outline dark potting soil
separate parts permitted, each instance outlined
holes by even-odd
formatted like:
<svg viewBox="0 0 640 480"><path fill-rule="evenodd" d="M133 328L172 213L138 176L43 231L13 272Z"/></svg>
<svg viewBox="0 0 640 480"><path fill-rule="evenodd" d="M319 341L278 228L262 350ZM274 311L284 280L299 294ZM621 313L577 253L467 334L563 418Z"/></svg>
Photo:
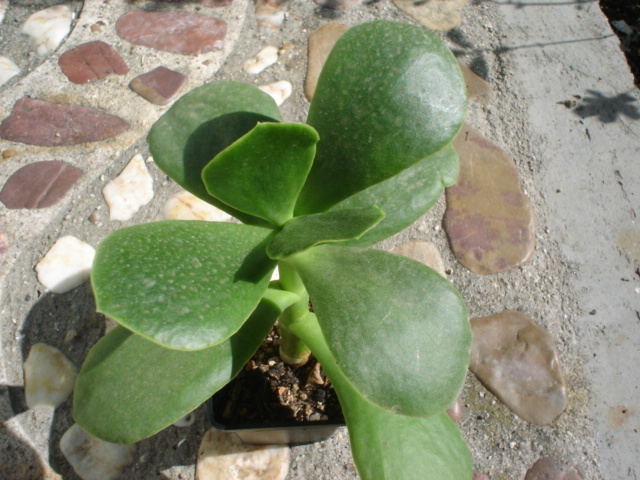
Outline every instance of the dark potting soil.
<svg viewBox="0 0 640 480"><path fill-rule="evenodd" d="M617 34L620 40L621 46L634 77L636 86L640 87L640 0L599 0L600 8L608 19L612 26L613 31ZM624 21L631 31L623 31L612 22Z"/></svg>
<svg viewBox="0 0 640 480"><path fill-rule="evenodd" d="M220 423L237 427L267 423L287 424L304 421L328 421L343 422L344 420L338 398L321 366L312 355L305 366L294 368L284 363L279 357L280 334L276 325L256 353L237 377L219 392L214 403L214 418Z"/></svg>

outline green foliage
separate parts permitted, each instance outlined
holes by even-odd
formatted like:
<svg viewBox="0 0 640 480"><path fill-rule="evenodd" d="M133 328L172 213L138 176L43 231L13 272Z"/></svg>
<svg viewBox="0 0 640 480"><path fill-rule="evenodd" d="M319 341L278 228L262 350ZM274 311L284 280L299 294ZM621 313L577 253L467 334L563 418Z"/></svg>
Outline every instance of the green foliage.
<svg viewBox="0 0 640 480"><path fill-rule="evenodd" d="M381 251L362 248L395 234L426 212L458 174L458 159L450 143L462 125L466 109L465 87L456 60L437 37L414 26L380 20L350 29L337 43L320 77L306 124L281 123L276 103L253 86L231 82L215 82L193 90L180 99L154 125L147 140L157 165L186 190L242 220L242 224L182 221L157 222L123 229L108 236L98 247L91 277L98 309L121 323L92 349L78 377L74 401L74 419L90 433L113 442L130 443L153 434L183 416L232 379L256 349L277 318L287 332L286 341L308 346L324 365L343 406L360 475L365 480L404 479L471 479L471 456L459 432L444 411L454 403L462 387L468 363L471 337L464 301L449 282L421 263ZM268 283L275 265L280 266L281 281ZM316 313L307 311L310 296Z"/></svg>

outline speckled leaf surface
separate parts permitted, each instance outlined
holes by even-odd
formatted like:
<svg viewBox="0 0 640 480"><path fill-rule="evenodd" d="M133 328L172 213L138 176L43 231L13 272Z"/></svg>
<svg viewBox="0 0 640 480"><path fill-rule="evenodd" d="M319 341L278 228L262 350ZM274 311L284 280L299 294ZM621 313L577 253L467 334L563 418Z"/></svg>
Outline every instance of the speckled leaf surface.
<svg viewBox="0 0 640 480"><path fill-rule="evenodd" d="M380 223L359 238L345 242L344 245L365 247L371 245L387 238L401 231L409 226L432 207L447 186L454 184L458 175L459 167L458 157L453 147L449 145L438 152L384 181L359 192L334 206L330 211L377 205L385 212L386 216Z"/></svg>
<svg viewBox="0 0 640 480"><path fill-rule="evenodd" d="M186 352L164 348L122 327L117 327L97 343L90 352L75 384L73 417L79 425L93 435L113 443L132 443L152 435L174 422L194 409L233 378L250 358L271 328L281 310L269 301L262 301L239 331L227 340L213 347L193 352Z"/></svg>
<svg viewBox="0 0 640 480"><path fill-rule="evenodd" d="M372 403L384 409L411 416L429 416L442 412L453 404L462 387L468 366L471 337L467 311L461 296L449 282L421 263L383 251L321 245L294 256L290 260L298 271L308 291L325 338L342 372L357 391Z"/></svg>
<svg viewBox="0 0 640 480"><path fill-rule="evenodd" d="M445 147L460 130L466 113L466 87L456 59L438 37L418 27L389 21L375 21L351 28L340 37L323 68L306 121L317 130L321 139L317 147L317 156L296 208L297 213L315 213L324 210L355 193L388 178Z"/></svg>
<svg viewBox="0 0 640 480"><path fill-rule="evenodd" d="M273 259L281 259L319 244L341 242L359 237L383 220L385 216L384 212L376 206L365 208L347 209L297 217L288 222L274 237L267 248L267 254Z"/></svg>
<svg viewBox="0 0 640 480"><path fill-rule="evenodd" d="M265 249L272 231L264 228L237 224L194 221L163 221L128 227L112 233L98 246L91 277L98 311L103 312L127 328L165 347L183 350L197 350L220 343L236 332L254 309L267 288L275 263L266 256Z"/></svg>
<svg viewBox="0 0 640 480"><path fill-rule="evenodd" d="M295 203L310 170L315 154L315 146L319 138L317 132L307 125L296 123L259 123L250 131L216 156L202 171L202 178L208 192L223 202L243 212L263 219L275 225L281 226L292 217Z"/></svg>
<svg viewBox="0 0 640 480"><path fill-rule="evenodd" d="M279 121L281 117L277 106L271 97L254 86L238 82L217 82L204 85L189 92L182 97L153 125L148 136L149 148L155 162L166 174L191 193L249 224L263 224L263 220L242 213L211 196L207 191L201 177L202 169L220 152L252 129L258 122Z"/></svg>

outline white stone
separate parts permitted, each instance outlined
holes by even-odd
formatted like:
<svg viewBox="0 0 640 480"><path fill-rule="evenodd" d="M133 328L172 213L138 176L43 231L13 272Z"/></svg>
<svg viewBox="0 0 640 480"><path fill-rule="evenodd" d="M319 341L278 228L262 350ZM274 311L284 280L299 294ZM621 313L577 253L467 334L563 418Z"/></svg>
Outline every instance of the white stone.
<svg viewBox="0 0 640 480"><path fill-rule="evenodd" d="M22 33L29 35L36 44L38 55L44 56L55 50L70 31L71 23L74 15L70 8L66 5L56 5L37 12L33 14L26 20L21 29Z"/></svg>
<svg viewBox="0 0 640 480"><path fill-rule="evenodd" d="M267 46L260 51L256 56L251 58L244 63L243 67L243 71L250 74L257 74L263 71L268 67L276 63L278 59L278 48L274 46Z"/></svg>
<svg viewBox="0 0 640 480"><path fill-rule="evenodd" d="M0 0L0 23L2 23L4 19L6 12L8 8L9 4L8 5L9 0Z"/></svg>
<svg viewBox="0 0 640 480"><path fill-rule="evenodd" d="M114 480L120 477L120 470L133 462L136 449L134 445L123 445L107 442L93 437L79 426L74 423L63 435L60 441L60 447L64 456L74 469L77 474L84 480Z"/></svg>
<svg viewBox="0 0 640 480"><path fill-rule="evenodd" d="M196 470L196 479L201 480L283 480L287 477L289 462L289 448L285 446L269 445L250 445L243 442L234 434L211 429L205 434L200 446Z"/></svg>
<svg viewBox="0 0 640 480"><path fill-rule="evenodd" d="M20 68L13 62L8 58L0 55L0 87L9 80L20 72Z"/></svg>
<svg viewBox="0 0 640 480"><path fill-rule="evenodd" d="M180 428L189 427L195 422L196 416L194 412L190 412L190 413L186 415L174 423L173 425Z"/></svg>
<svg viewBox="0 0 640 480"><path fill-rule="evenodd" d="M114 179L103 188L102 192L110 212L110 220L126 221L132 218L137 211L152 200L153 196L153 181L141 154L137 154L131 160L119 176Z"/></svg>
<svg viewBox="0 0 640 480"><path fill-rule="evenodd" d="M292 91L292 84L285 80L284 81L280 81L266 85L260 86L258 88L271 96L275 101L278 106L279 106L291 95Z"/></svg>
<svg viewBox="0 0 640 480"><path fill-rule="evenodd" d="M170 197L165 203L163 210L163 215L166 220L198 220L224 222L228 221L232 218L229 214L206 202L186 191L182 191Z"/></svg>
<svg viewBox="0 0 640 480"><path fill-rule="evenodd" d="M279 2L276 0L256 0L256 17L258 21L258 30L261 35L268 35L278 30L284 21L285 15L285 9L284 2Z"/></svg>
<svg viewBox="0 0 640 480"><path fill-rule="evenodd" d="M77 369L65 355L53 346L39 343L32 346L28 356L23 366L24 370L24 383L26 404L31 409L42 407L56 408L64 402L72 392L77 374Z"/></svg>
<svg viewBox="0 0 640 480"><path fill-rule="evenodd" d="M54 293L64 293L78 286L89 279L91 268L95 254L95 249L90 245L72 236L64 236L57 240L40 262L35 267L38 279L47 289Z"/></svg>

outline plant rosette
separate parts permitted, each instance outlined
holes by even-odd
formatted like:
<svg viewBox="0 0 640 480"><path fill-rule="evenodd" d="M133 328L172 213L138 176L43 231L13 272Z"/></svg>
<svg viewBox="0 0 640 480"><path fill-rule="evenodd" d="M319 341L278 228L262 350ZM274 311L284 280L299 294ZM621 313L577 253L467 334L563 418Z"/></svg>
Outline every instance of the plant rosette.
<svg viewBox="0 0 640 480"><path fill-rule="evenodd" d="M279 355L291 363L303 363L310 350L323 366L341 402L359 475L364 479L471 479L472 459L463 437L447 413L462 389L469 360L471 335L465 303L450 282L419 262L367 247L404 229L431 208L445 187L456 182L459 161L451 143L461 128L466 114L466 89L457 61L439 38L413 25L378 20L351 28L337 42L324 66L305 124L283 122L274 100L252 85L219 81L194 89L179 100L153 125L147 140L156 165L185 189L243 222L163 221L124 228L107 236L98 247L91 275L97 309L120 323L92 348L78 377L74 398L74 419L92 435L114 443L132 443L152 435L198 407L239 373L278 319L283 338ZM270 281L277 265L280 280Z"/></svg>

